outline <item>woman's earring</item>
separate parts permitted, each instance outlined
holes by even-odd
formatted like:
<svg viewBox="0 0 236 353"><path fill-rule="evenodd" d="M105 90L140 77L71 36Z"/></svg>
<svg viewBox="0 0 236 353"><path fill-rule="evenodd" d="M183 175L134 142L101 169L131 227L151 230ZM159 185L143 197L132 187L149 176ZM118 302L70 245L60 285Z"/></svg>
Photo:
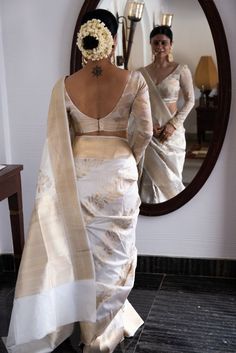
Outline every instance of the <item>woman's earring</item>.
<svg viewBox="0 0 236 353"><path fill-rule="evenodd" d="M87 62L87 61L84 57L83 55L82 58L82 67L86 66Z"/></svg>
<svg viewBox="0 0 236 353"><path fill-rule="evenodd" d="M110 56L110 60L111 64L115 65L115 45L112 45L112 52Z"/></svg>
<svg viewBox="0 0 236 353"><path fill-rule="evenodd" d="M110 60L111 64L115 65L115 53L113 52L110 57Z"/></svg>
<svg viewBox="0 0 236 353"><path fill-rule="evenodd" d="M152 62L154 63L156 60L156 56L155 52L152 52Z"/></svg>
<svg viewBox="0 0 236 353"><path fill-rule="evenodd" d="M168 55L168 62L173 62L174 58L173 57L173 51L171 47L169 54Z"/></svg>

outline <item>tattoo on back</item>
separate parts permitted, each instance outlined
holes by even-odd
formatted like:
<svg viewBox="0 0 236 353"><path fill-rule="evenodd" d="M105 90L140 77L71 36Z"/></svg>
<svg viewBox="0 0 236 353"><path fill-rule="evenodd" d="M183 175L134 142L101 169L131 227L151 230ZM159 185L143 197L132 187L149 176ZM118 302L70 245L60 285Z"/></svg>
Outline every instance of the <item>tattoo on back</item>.
<svg viewBox="0 0 236 353"><path fill-rule="evenodd" d="M97 65L92 69L92 74L98 78L98 77L102 75L102 71L103 71L101 67Z"/></svg>

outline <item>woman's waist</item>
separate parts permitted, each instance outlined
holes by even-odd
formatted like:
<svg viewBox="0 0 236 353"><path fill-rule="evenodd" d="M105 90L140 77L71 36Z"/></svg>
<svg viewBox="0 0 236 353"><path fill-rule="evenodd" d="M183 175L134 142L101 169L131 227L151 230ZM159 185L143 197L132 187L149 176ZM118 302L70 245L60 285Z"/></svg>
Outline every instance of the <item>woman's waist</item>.
<svg viewBox="0 0 236 353"><path fill-rule="evenodd" d="M166 103L166 107L167 107L171 115L175 114L177 111L177 103L175 102L164 102Z"/></svg>
<svg viewBox="0 0 236 353"><path fill-rule="evenodd" d="M131 156L132 152L130 147L126 138L121 137L117 136L91 135L83 135L81 136L76 136L73 143L73 153L74 157L88 158L109 159L126 158Z"/></svg>
<svg viewBox="0 0 236 353"><path fill-rule="evenodd" d="M160 111L157 109L152 109L152 113L153 121L154 124L157 123L161 126L165 125L166 123L176 115L178 111L177 106L177 104L173 103L169 104L166 104L166 109Z"/></svg>
<svg viewBox="0 0 236 353"><path fill-rule="evenodd" d="M75 133L75 135L80 137L83 136L103 136L118 137L122 138L127 139L128 135L126 130L110 131L108 130L98 130L100 131L83 132L84 133L79 132L79 131Z"/></svg>

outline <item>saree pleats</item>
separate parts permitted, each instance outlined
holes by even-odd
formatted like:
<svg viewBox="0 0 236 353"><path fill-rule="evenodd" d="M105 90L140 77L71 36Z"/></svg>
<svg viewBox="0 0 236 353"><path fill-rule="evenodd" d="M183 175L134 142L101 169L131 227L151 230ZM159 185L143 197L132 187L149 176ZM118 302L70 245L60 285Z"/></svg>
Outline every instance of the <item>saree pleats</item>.
<svg viewBox="0 0 236 353"><path fill-rule="evenodd" d="M142 175L140 182L140 195L142 202L151 203L158 203L163 202L175 196L183 190L184 186L182 182L182 173L185 157L185 149L186 145L185 134L185 130L183 126L177 128L171 137L162 144L154 135L145 152ZM145 68L140 69L149 87L150 100L152 112L153 125L158 124L162 127L173 118L165 103L159 93L158 88L151 79Z"/></svg>
<svg viewBox="0 0 236 353"><path fill-rule="evenodd" d="M86 345L85 352L112 352L117 343L123 338L126 331L122 319L126 304L132 310L126 302L127 297L133 285L136 262L135 229L140 201L137 188L137 169L134 157L126 141L119 138L80 137L72 146L65 103L64 78L55 85L50 102L48 122L48 131L38 178L35 205L18 275L8 336L5 342L8 352L17 353L44 353L51 352L73 332L74 323L81 322L81 337ZM141 318L134 311L127 329L133 332L142 324ZM111 327L117 327L112 336L107 333Z"/></svg>

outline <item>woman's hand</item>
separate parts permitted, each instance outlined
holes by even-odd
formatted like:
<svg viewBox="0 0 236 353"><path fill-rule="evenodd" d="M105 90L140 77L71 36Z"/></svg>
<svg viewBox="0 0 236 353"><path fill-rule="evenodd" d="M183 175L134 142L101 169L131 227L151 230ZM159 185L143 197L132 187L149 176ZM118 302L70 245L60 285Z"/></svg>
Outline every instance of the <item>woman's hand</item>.
<svg viewBox="0 0 236 353"><path fill-rule="evenodd" d="M162 130L160 136L159 134L159 139L161 143L163 143L171 137L175 130L175 128L172 124L168 123L163 127L162 126Z"/></svg>
<svg viewBox="0 0 236 353"><path fill-rule="evenodd" d="M155 124L154 126L153 124L153 133L154 137L159 138L161 135L164 129L164 125L162 128L159 124Z"/></svg>

